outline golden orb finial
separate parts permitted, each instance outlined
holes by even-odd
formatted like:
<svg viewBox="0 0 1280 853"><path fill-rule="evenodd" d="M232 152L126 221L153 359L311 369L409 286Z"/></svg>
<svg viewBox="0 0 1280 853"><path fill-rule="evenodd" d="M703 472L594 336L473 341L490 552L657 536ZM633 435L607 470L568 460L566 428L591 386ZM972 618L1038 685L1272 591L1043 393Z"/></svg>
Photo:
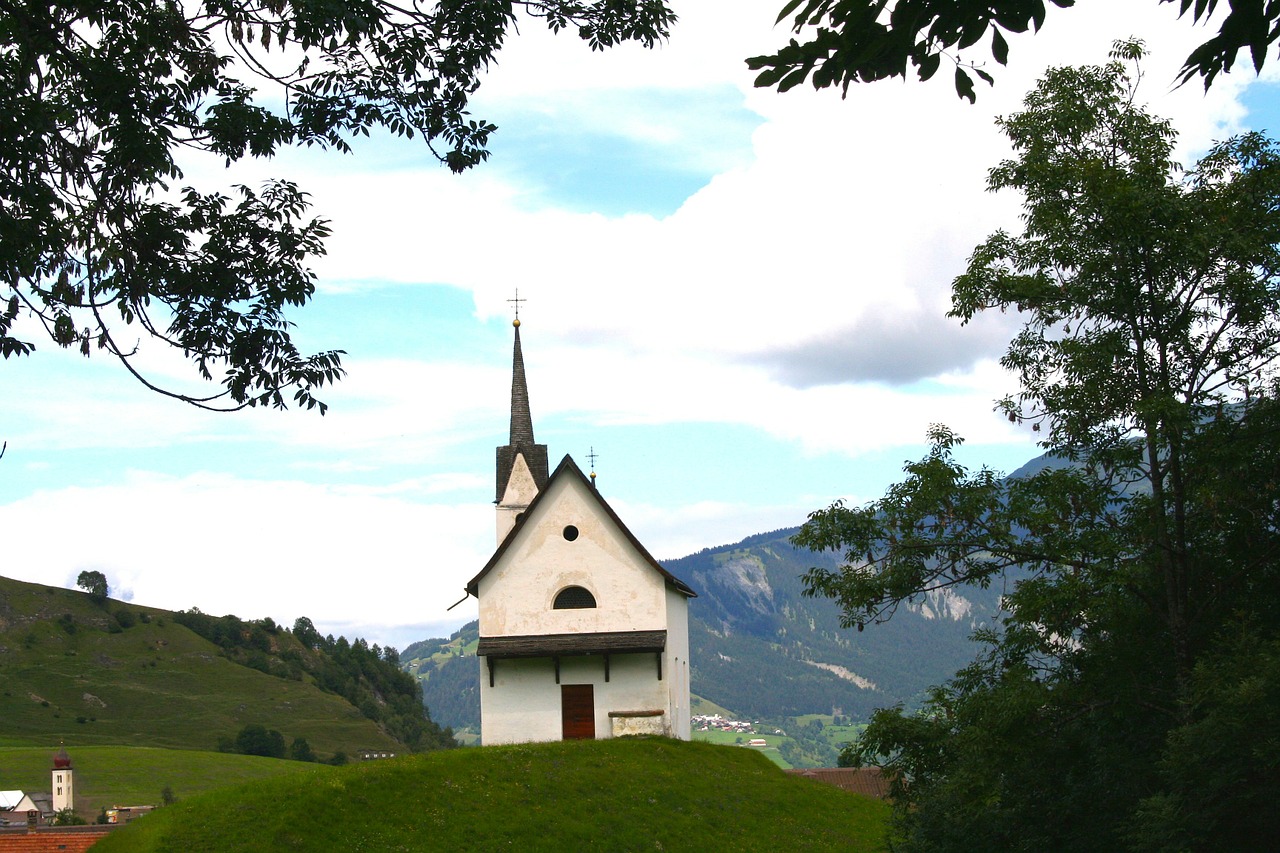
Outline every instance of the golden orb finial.
<svg viewBox="0 0 1280 853"><path fill-rule="evenodd" d="M515 319L514 319L512 324L514 328L519 328L521 324L519 319L517 318Z"/></svg>

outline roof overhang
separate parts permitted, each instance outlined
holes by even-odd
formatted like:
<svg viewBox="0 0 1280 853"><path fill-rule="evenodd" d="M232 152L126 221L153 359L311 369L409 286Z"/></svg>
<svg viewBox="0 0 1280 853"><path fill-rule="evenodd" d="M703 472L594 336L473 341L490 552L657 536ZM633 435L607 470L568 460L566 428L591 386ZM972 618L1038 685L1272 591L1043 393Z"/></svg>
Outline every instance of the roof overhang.
<svg viewBox="0 0 1280 853"><path fill-rule="evenodd" d="M666 630L598 632L480 637L476 655L493 659L547 657L630 653L661 652L665 650Z"/></svg>

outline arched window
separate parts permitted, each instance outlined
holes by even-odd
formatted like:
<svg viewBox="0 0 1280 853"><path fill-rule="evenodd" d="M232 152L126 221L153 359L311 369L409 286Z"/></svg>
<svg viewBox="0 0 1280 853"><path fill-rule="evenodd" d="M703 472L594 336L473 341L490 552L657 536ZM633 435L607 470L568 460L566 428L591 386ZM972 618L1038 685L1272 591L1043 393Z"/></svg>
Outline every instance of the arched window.
<svg viewBox="0 0 1280 853"><path fill-rule="evenodd" d="M581 586L569 586L560 591L554 599L553 609L578 609L597 608L597 603L591 592Z"/></svg>

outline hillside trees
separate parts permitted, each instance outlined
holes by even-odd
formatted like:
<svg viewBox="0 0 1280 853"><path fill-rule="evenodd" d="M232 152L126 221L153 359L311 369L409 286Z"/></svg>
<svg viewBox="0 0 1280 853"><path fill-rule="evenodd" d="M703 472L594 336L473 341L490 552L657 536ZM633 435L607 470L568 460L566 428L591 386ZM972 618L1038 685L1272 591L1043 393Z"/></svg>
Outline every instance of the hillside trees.
<svg viewBox="0 0 1280 853"><path fill-rule="evenodd" d="M237 735L235 741L236 750L242 754L276 758L284 758L286 753L285 741L283 735L277 730L269 730L263 725L254 723L245 725Z"/></svg>
<svg viewBox="0 0 1280 853"><path fill-rule="evenodd" d="M974 75L990 85L995 80L979 60L970 60L971 50L986 51L999 65L1006 65L1010 48L1005 35L1041 30L1051 7L1073 7L1074 0L789 0L778 15L778 24L791 17L791 31L807 40L792 39L776 53L749 58L748 67L761 71L755 85L785 91L809 79L816 89L839 85L844 92L851 84L907 76L909 64L921 81L931 79L940 69L944 56L954 68L956 93L972 101L976 98ZM1229 2L1218 32L1189 54L1182 70L1183 82L1200 75L1207 89L1219 73L1229 72L1241 51L1247 51L1256 71L1263 67L1270 45L1280 38L1280 4L1256 2ZM1193 23L1205 23L1219 10L1219 0L1158 0L1160 4L1177 2L1180 16Z"/></svg>
<svg viewBox="0 0 1280 853"><path fill-rule="evenodd" d="M315 289L308 261L323 252L328 225L309 214L307 193L284 179L225 192L186 186L182 167L203 154L232 165L247 158L268 158L290 146L317 146L347 152L355 139L383 129L401 137L419 137L443 164L459 172L483 160L493 125L468 113L468 101L518 18L540 20L554 31L570 29L597 50L629 40L651 45L665 36L675 17L661 0L533 0L511 3L458 0L422 5L373 0L325 4L293 0L202 0L182 4L166 0L106 2L0 0L0 356L30 355L39 335L84 354L105 351L148 388L200 407L225 410L293 402L325 411L314 393L343 374L340 350L303 355L294 344L285 310L307 303ZM149 343L182 353L202 379L222 386L209 393L164 387L142 370Z"/></svg>
<svg viewBox="0 0 1280 853"><path fill-rule="evenodd" d="M311 620L304 616L296 619L293 636L281 631L271 620L244 621L231 614L215 617L193 609L176 613L174 620L222 648L228 658L272 676L296 680L309 680L322 690L342 697L369 719L380 725L389 735L417 752L456 746L451 729L437 725L423 703L423 694L416 680L399 668L399 654L394 648L368 644L364 639L320 638Z"/></svg>
<svg viewBox="0 0 1280 853"><path fill-rule="evenodd" d="M984 655L932 694L925 714L879 711L857 749L859 759L895 764L911 784L898 818L905 849L970 849L980 837L984 849L1204 849L1276 825L1275 810L1243 808L1280 793L1273 770L1280 758L1274 739L1242 744L1233 739L1262 720L1274 727L1279 643L1280 508L1275 500L1280 459L1277 359L1280 353L1280 154L1274 142L1253 134L1221 142L1185 173L1172 161L1173 130L1136 102L1141 46L1128 42L1103 66L1055 69L1027 96L1023 111L999 122L1016 154L990 172L990 188L1019 190L1025 198L1022 234L998 232L976 248L954 286L952 315L966 321L984 310L1019 310L1026 321L1001 362L1019 378L1020 390L998 404L1007 417L1042 431L1042 447L1059 462L1026 479L1005 480L986 468L971 473L953 459L958 436L934 427L931 452L880 500L857 510L839 504L812 514L796 541L813 549L836 548L846 556L842 569L810 571L806 591L838 600L848 625L874 623L926 591L961 584L1002 584L1008 616L978 634L987 643ZM1215 755L1213 774L1196 763Z"/></svg>

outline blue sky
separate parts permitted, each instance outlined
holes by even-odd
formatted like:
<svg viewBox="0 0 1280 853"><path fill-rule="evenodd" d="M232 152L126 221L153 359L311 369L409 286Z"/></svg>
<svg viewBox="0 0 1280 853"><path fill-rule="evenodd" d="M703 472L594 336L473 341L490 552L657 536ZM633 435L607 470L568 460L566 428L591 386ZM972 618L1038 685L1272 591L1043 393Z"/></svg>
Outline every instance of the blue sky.
<svg viewBox="0 0 1280 853"><path fill-rule="evenodd" d="M510 298L520 288L522 331L537 436L556 460L570 452L584 468L594 447L601 491L654 555L665 559L803 521L806 513L838 499L874 500L921 451L929 423L945 422L966 437L965 461L1009 471L1036 454L1033 438L992 414L992 401L1013 387L995 363L1016 319L990 316L963 328L945 318L950 284L971 248L997 226L1016 227L1017 199L984 193L985 173L1006 151L991 118L1012 111L1047 64L1102 62L1112 39L1137 34L1153 49L1143 90L1154 110L1175 120L1188 159L1231 132L1280 126L1276 86L1237 71L1211 89L1169 87L1180 60L1205 33L1174 21L1175 10L1151 0L1083 0L1072 10L1052 9L1044 33L1011 41L1011 64L971 107L943 84L885 83L838 93L756 91L742 61L785 37L772 27L777 2L676 2L681 18L670 43L652 52L628 48L601 54L526 24L481 90L474 112L500 125L490 161L463 177L450 175L413 144L374 138L349 157L306 151L225 173L218 164L191 162L186 176L200 187L286 175L303 184L334 228L329 255L316 263L320 293L295 319L303 349L347 349L348 378L325 396L331 412L206 414L155 397L109 363L41 346L34 358L0 363L0 436L9 446L0 466L0 527L6 535L3 575L68 587L83 568L103 570L117 593L141 604L289 621L306 614L326 631L397 645L448 632L475 614L470 601L448 610L493 549L494 447L505 442L511 349ZM170 355L147 352L144 362L157 377L182 385L192 374Z"/></svg>

